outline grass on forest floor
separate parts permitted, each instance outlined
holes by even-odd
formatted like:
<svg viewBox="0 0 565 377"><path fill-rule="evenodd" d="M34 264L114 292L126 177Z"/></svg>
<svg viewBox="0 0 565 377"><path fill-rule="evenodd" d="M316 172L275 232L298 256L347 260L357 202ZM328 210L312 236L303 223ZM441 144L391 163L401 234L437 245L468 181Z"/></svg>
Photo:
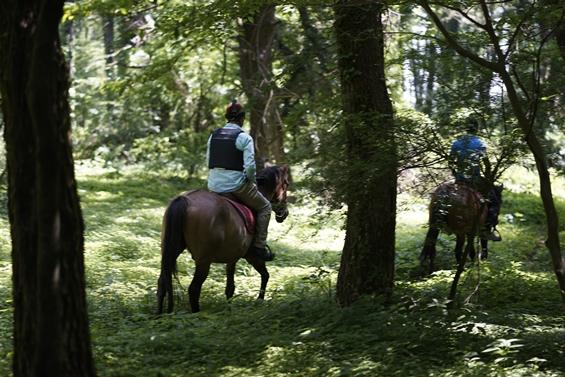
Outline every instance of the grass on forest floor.
<svg viewBox="0 0 565 377"><path fill-rule="evenodd" d="M334 293L343 235L343 211L328 212L320 209L315 198L304 189L293 193L297 200L284 224L271 223L270 244L278 253L277 259L268 265L271 276L265 302L254 301L259 288L259 275L243 261L238 264L236 275L236 296L230 301L224 300L224 266L214 265L203 288L200 313L189 314L186 291L194 265L186 253L180 258L175 313L154 317L156 283L160 264L159 244L161 216L168 200L181 191L205 185L200 179L190 181L143 172L112 172L78 168L79 186L86 227L85 252L89 309L94 353L99 376L391 376L534 376L565 376L565 317L554 276L551 272L549 256L542 243L544 218L539 197L525 190L505 193L500 228L505 241L493 245L489 259L478 265L470 265L460 285L461 300L470 295L480 280L479 292L472 297L469 304L448 313L445 300L453 274L452 237L441 235L437 263L440 270L426 278L416 262L425 234L426 204L424 199L401 195L397 237L397 278L393 303L385 307L379 298L365 297L350 308L340 309L335 304ZM0 376L9 375L11 319L9 234L7 221L4 216L0 231ZM562 197L558 202L560 215L565 214L565 202Z"/></svg>

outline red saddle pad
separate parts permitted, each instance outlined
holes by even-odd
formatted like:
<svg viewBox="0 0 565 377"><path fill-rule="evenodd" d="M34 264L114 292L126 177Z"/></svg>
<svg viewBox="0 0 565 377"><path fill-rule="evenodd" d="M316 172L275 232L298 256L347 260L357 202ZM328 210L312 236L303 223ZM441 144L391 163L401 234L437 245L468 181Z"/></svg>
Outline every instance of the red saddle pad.
<svg viewBox="0 0 565 377"><path fill-rule="evenodd" d="M235 201L226 197L225 199L233 206L240 215L244 221L247 230L250 234L254 234L255 230L255 225L256 221L255 219L255 215L251 209L245 205L241 203Z"/></svg>

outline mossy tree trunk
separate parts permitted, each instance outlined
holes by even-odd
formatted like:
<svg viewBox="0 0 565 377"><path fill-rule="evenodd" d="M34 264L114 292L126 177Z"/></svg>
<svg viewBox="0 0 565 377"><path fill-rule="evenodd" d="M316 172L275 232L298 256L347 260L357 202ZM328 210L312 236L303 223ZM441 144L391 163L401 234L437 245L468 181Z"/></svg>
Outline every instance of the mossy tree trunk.
<svg viewBox="0 0 565 377"><path fill-rule="evenodd" d="M0 86L5 127L4 134L6 145L8 173L9 214L12 242L14 321L14 345L13 368L14 376L54 376L61 377L94 376L95 372L91 352L85 293L83 250L83 223L76 186L71 148L68 94L68 69L60 46L58 28L63 9L63 1L30 0L26 1L7 0L0 8Z"/></svg>
<svg viewBox="0 0 565 377"><path fill-rule="evenodd" d="M337 284L337 301L342 306L348 306L363 294L384 294L388 296L392 291L394 276L397 160L391 102L386 88L384 68L383 27L381 22L382 2L369 2L362 0L342 1L335 6L335 30L337 39L343 108L343 125L345 129L348 184L345 188L345 198L348 208L345 240Z"/></svg>

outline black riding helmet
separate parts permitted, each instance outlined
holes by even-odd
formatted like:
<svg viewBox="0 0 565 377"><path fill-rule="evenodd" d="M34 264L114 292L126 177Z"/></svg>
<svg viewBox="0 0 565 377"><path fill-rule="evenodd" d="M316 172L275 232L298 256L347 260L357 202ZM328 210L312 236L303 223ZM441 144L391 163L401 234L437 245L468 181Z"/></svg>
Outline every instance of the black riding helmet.
<svg viewBox="0 0 565 377"><path fill-rule="evenodd" d="M231 103L226 109L226 111L225 116L228 121L235 121L245 117L245 111L244 111L242 106L238 103L236 99L233 99Z"/></svg>

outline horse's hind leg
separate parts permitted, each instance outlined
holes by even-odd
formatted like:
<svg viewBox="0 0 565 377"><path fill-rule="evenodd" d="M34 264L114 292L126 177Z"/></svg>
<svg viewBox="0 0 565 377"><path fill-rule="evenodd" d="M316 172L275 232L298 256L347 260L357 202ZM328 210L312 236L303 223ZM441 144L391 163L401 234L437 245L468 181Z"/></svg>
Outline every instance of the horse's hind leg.
<svg viewBox="0 0 565 377"><path fill-rule="evenodd" d="M206 279L208 275L210 264L208 263L206 264L197 264L194 275L188 290L190 304L192 313L196 313L200 310L199 305L199 301L201 290L202 284Z"/></svg>
<svg viewBox="0 0 565 377"><path fill-rule="evenodd" d="M225 291L226 297L228 300L233 297L235 289L234 277L235 273L235 269L236 263L228 263L226 266L226 286Z"/></svg>
<svg viewBox="0 0 565 377"><path fill-rule="evenodd" d="M463 235L457 235L456 238L456 242L455 251L454 251L457 263L461 263L463 247L465 243L465 236ZM474 258L474 254L470 257Z"/></svg>
<svg viewBox="0 0 565 377"><path fill-rule="evenodd" d="M430 226L426 235L425 241L419 259L422 266L428 257L430 261L430 265L429 267L430 273L433 272L434 266L434 262L436 254L436 244L439 233L439 229L435 227Z"/></svg>
<svg viewBox="0 0 565 377"><path fill-rule="evenodd" d="M467 245L466 245L463 253L458 261L458 266L451 287L448 299L451 300L447 307L451 308L454 306L455 300L454 302L457 292L457 285L464 268L468 254L472 251L474 254L474 244L473 246L474 236L467 236ZM456 237L459 243L459 236ZM462 236L464 243L465 239L464 236Z"/></svg>
<svg viewBox="0 0 565 377"><path fill-rule="evenodd" d="M266 289L267 284L269 279L269 274L266 267L265 261L254 257L246 257L246 259L255 269L259 273L261 277L261 285L258 297L256 298L259 300L263 300L265 295Z"/></svg>

